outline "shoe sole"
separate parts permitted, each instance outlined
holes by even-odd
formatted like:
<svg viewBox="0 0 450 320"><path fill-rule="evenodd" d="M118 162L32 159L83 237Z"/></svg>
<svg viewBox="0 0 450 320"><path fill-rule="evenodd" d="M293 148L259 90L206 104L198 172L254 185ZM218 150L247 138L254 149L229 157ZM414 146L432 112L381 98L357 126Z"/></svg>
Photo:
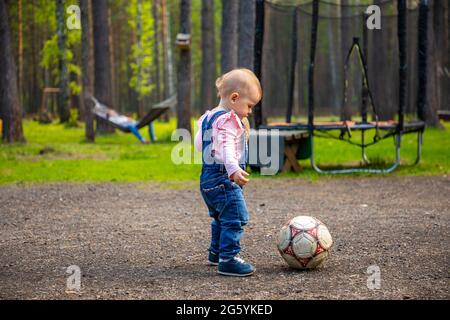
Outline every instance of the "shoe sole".
<svg viewBox="0 0 450 320"><path fill-rule="evenodd" d="M230 273L219 271L218 270L218 274L227 276L231 276L244 277L252 275L255 272L253 271L249 273L244 274Z"/></svg>
<svg viewBox="0 0 450 320"><path fill-rule="evenodd" d="M211 266L218 266L219 263L217 262L212 262L208 260L207 263Z"/></svg>

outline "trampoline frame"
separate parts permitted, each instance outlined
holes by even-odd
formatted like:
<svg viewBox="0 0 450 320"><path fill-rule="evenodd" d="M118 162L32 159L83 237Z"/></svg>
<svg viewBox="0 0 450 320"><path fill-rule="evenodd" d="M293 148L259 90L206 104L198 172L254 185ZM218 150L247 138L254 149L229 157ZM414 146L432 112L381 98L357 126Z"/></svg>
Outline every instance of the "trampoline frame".
<svg viewBox="0 0 450 320"><path fill-rule="evenodd" d="M395 170L400 164L400 151L402 135L412 133L417 133L417 142L416 159L413 165L420 163L423 140L423 134L425 127L425 109L427 102L426 91L427 79L426 75L427 69L426 57L427 51L427 40L428 0L419 0L418 37L418 76L419 80L418 93L417 114L419 121L404 122L404 113L406 101L407 53L406 46L407 22L406 18L407 8L406 0L397 0L398 17L397 22L398 28L397 32L399 47L399 92L398 123L391 126L379 126L377 117L375 126L367 121L366 103L368 90L363 90L363 103L362 108L363 121L351 129L360 130L362 135L361 153L362 161L367 164L369 163L365 150L369 145L365 144L365 131L376 128L377 133L372 144L376 143L379 129L392 131L377 140L384 139L390 136L394 136L395 148L395 161L389 168L367 168L321 169L316 162L314 148L314 137L316 131L344 130L351 128L343 124L320 125L314 123L314 72L319 10L319 0L313 0L313 6L310 51L310 62L308 74L308 124L296 124L285 126L262 125L262 107L255 108L255 124L256 128L277 129L281 130L304 129L308 130L311 141L311 153L310 162L313 169L319 173L337 174L342 173L389 173ZM256 26L258 36L255 40L255 47L260 48L255 54L255 71L258 77L261 77L261 50L263 38L262 33L264 22L264 16L261 8L264 4L264 0L258 0L257 9L259 13ZM289 97L290 104L287 111L286 120L290 124L293 98ZM367 70L364 60L363 65L368 88ZM360 58L365 59L357 42ZM292 53L296 55L296 38ZM364 52L368 49L364 38ZM376 108L370 95L372 106ZM297 21L294 17L294 29Z"/></svg>

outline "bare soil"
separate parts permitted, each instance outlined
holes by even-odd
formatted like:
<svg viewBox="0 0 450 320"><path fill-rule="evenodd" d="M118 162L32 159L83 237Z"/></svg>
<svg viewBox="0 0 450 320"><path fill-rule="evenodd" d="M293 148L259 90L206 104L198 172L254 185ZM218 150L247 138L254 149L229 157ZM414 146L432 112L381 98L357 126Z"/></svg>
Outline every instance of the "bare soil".
<svg viewBox="0 0 450 320"><path fill-rule="evenodd" d="M256 274L247 278L233 278L217 275L216 268L206 265L210 221L196 183L80 184L12 185L0 187L0 299L450 299L449 245L450 241L450 179L446 177L382 177L365 178L321 179L315 183L300 179L253 179L245 189L250 218L243 241L242 257L256 265ZM334 240L331 256L323 268L311 271L298 271L289 269L278 253L276 247L277 234L283 223L297 215L311 215L317 217L329 227ZM67 268L73 264L81 268L81 292L66 291ZM380 267L381 289L369 289L367 268L373 265Z"/></svg>

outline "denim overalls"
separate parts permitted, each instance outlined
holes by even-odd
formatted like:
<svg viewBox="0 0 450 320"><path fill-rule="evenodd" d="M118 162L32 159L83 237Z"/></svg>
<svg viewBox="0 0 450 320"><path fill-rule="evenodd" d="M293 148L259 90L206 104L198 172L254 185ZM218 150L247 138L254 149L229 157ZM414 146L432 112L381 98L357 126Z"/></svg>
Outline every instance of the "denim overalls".
<svg viewBox="0 0 450 320"><path fill-rule="evenodd" d="M237 184L230 180L224 165L219 163L210 163L205 161L205 150L213 141L205 139L205 132L212 129L212 125L215 119L227 111L218 111L212 115L210 119L206 116L202 123L202 171L200 179L200 191L209 211L209 215L214 219L211 224L211 242L209 250L214 253L219 254L220 259L226 260L235 257L240 251L240 240L243 234L243 226L247 224L249 215L243 195L243 189ZM248 148L245 134L243 134L245 152L243 153L244 160L240 167L245 171L245 163L248 156Z"/></svg>

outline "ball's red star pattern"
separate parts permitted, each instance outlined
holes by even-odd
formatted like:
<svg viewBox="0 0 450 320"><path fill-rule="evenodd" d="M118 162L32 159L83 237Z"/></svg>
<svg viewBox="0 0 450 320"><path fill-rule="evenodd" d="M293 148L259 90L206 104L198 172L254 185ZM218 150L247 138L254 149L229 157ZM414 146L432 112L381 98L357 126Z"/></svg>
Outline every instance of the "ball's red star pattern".
<svg viewBox="0 0 450 320"><path fill-rule="evenodd" d="M294 238L297 234L301 232L301 230L295 227L291 226L290 229L291 227L291 238Z"/></svg>
<svg viewBox="0 0 450 320"><path fill-rule="evenodd" d="M289 229L290 233L290 239L286 239L282 241L289 240L289 245L284 249L279 247L279 251L291 267L302 269L309 268L315 268L321 265L326 259L328 255L322 257L317 261L315 263L311 263L318 255L324 252L328 252L330 250L324 248L320 243L319 238L318 227L327 227L319 220L314 218L316 222L315 226L311 228L307 229L303 229L297 225L293 224L292 220L286 225ZM315 243L315 250L312 257L306 258L300 258L294 253L293 248L293 244L292 242L295 237L299 235L303 235L308 234L312 239ZM287 255L294 257L298 263L296 266L295 262L286 257ZM307 225L306 221L304 225ZM311 217L306 217L309 219Z"/></svg>
<svg viewBox="0 0 450 320"><path fill-rule="evenodd" d="M290 244L284 251L284 253L292 256L295 257L295 255L291 246Z"/></svg>

